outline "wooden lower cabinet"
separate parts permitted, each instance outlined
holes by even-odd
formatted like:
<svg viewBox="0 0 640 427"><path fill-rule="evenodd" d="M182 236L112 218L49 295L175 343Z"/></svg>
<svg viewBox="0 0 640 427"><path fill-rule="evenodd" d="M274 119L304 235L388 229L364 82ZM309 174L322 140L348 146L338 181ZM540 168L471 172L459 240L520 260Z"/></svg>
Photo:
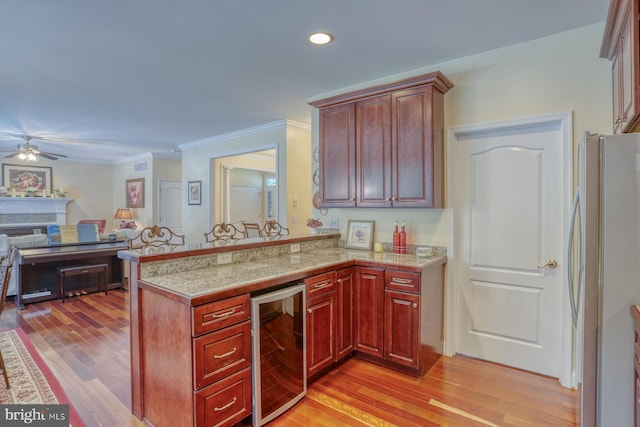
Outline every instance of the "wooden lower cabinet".
<svg viewBox="0 0 640 427"><path fill-rule="evenodd" d="M442 313L443 277L444 271L442 266L435 266L422 273L412 271L355 267L354 301L355 311L355 337L354 346L356 351L364 354L366 358L421 376L437 361L443 350Z"/></svg>
<svg viewBox="0 0 640 427"><path fill-rule="evenodd" d="M336 303L337 299L335 277L335 271L303 280L307 287L306 341L307 355L307 376L310 377L332 364L336 359Z"/></svg>
<svg viewBox="0 0 640 427"><path fill-rule="evenodd" d="M196 425L209 427L214 426L232 425L251 414L252 408L252 403L251 366L225 378L217 383L198 391L194 392L195 396L195 415Z"/></svg>
<svg viewBox="0 0 640 427"><path fill-rule="evenodd" d="M420 295L399 292L395 291L385 290L385 311L384 316L385 320L384 359L396 363L414 368L419 368L420 337L419 335L420 319Z"/></svg>
<svg viewBox="0 0 640 427"><path fill-rule="evenodd" d="M384 291L384 270L380 269L364 267L356 267L354 272L355 276L354 296L355 316L355 327L354 346L355 350L363 353L383 358L383 329L384 325L383 320L384 309L383 305Z"/></svg>
<svg viewBox="0 0 640 427"><path fill-rule="evenodd" d="M337 359L338 361L346 357L354 351L354 342L353 338L354 330L354 268L347 268L336 272L337 309L336 346Z"/></svg>
<svg viewBox="0 0 640 427"><path fill-rule="evenodd" d="M634 354L633 358L634 372L634 427L640 427L640 311L638 305L633 305L631 308L631 314L634 324Z"/></svg>

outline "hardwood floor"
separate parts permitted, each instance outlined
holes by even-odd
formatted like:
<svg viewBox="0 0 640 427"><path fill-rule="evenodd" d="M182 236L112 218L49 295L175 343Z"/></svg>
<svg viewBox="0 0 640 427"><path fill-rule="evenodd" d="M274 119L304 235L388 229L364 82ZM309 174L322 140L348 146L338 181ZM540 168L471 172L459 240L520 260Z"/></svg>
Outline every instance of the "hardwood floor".
<svg viewBox="0 0 640 427"><path fill-rule="evenodd" d="M307 396L293 408L270 424L274 426L515 426L575 426L574 405L576 392L560 386L557 380L465 357L444 357L422 378L416 378L352 358L310 385ZM128 319L128 292L114 289L107 295L97 293L66 299L64 304L58 301L28 304L25 310L19 310L10 302L0 318L0 329L20 327L25 331L59 381L87 426L144 426L130 412L129 334Z"/></svg>

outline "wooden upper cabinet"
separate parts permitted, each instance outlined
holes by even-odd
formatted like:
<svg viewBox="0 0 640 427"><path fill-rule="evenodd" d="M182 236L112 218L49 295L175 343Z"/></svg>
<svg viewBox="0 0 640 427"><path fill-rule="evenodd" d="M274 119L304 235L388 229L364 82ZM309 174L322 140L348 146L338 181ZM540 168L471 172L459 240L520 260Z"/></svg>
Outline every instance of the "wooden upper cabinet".
<svg viewBox="0 0 640 427"><path fill-rule="evenodd" d="M320 111L320 125L319 134L321 142L320 147L320 184L321 192L320 205L335 207L355 207L355 189L356 185L355 174L355 105L351 103L330 106Z"/></svg>
<svg viewBox="0 0 640 427"><path fill-rule="evenodd" d="M319 109L320 180L321 207L404 207L441 208L444 204L443 196L444 178L443 173L444 95L453 85L442 73L435 72L336 96L310 103Z"/></svg>
<svg viewBox="0 0 640 427"><path fill-rule="evenodd" d="M600 54L601 57L606 57L612 60L613 126L614 133L633 132L640 130L640 46L639 39L640 29L639 0L614 0L611 1Z"/></svg>

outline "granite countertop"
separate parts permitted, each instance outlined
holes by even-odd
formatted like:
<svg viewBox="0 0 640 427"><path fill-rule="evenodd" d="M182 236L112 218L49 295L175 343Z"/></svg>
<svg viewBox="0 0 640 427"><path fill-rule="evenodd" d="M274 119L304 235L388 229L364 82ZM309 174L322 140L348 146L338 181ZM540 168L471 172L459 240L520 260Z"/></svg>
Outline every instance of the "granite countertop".
<svg viewBox="0 0 640 427"><path fill-rule="evenodd" d="M300 253L257 261L237 263L171 274L161 275L142 280L188 298L193 298L210 293L241 287L300 273L351 261L359 260L378 264L382 267L405 267L421 269L434 265L439 265L446 262L446 256L418 257L412 253L404 255L389 253L379 253L338 248L316 250L312 252Z"/></svg>

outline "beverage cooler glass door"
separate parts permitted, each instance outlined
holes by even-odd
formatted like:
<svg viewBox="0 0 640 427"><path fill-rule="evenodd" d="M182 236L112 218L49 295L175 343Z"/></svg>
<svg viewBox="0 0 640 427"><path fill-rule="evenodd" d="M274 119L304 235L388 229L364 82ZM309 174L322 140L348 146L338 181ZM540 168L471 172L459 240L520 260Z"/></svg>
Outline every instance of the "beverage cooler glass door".
<svg viewBox="0 0 640 427"><path fill-rule="evenodd" d="M252 305L253 399L253 426L260 426L270 421L290 408L306 394L307 387L306 368L305 326L305 285L296 285L251 298Z"/></svg>

